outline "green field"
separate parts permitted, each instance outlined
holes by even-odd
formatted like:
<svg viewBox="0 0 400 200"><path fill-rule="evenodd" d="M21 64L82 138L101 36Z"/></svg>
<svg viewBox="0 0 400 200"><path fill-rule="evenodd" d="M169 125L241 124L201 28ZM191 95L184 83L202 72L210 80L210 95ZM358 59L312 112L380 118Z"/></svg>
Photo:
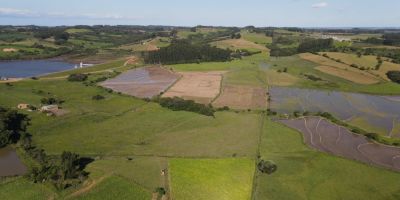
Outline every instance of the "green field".
<svg viewBox="0 0 400 200"><path fill-rule="evenodd" d="M172 159L169 164L169 166L171 177L171 183L172 199L181 200L189 199L204 200L212 199L227 200L250 200L251 194L254 170L254 161L250 159L233 158L231 159Z"/></svg>
<svg viewBox="0 0 400 200"><path fill-rule="evenodd" d="M374 94L391 95L400 94L400 85L392 82L384 82L376 84L368 85L360 84L356 84L347 80L334 76L324 73L313 68L318 66L317 64L306 60L301 59L298 55L287 57L271 57L267 63L270 64L272 69L279 69L288 68L288 73L300 79L295 84L290 86L296 87L317 89L332 90L336 90L350 92L359 92L363 93ZM322 81L313 81L305 77L304 74L309 74L313 75L322 79Z"/></svg>
<svg viewBox="0 0 400 200"><path fill-rule="evenodd" d="M256 199L264 200L271 199L310 199L372 199L399 199L399 182L400 174L386 170L373 167L360 163L318 152L310 149L303 143L303 139L300 133L275 122L266 119L260 147L261 156L263 159L272 160L277 163L278 169L273 175L258 174L256 184L255 193Z"/></svg>
<svg viewBox="0 0 400 200"><path fill-rule="evenodd" d="M89 192L82 195L74 199L83 200L93 200L100 199L109 200L119 199L142 200L147 200L151 199L151 193L142 189L138 186L120 177L116 176L111 177L107 178L97 185Z"/></svg>
<svg viewBox="0 0 400 200"><path fill-rule="evenodd" d="M312 34L308 32L298 32L282 29L273 30L274 39L266 36L268 29L260 29L256 32L246 28L240 29L205 27L198 27L194 33L189 28L179 27L177 35L168 35L171 28L152 29L144 27L123 31L106 27L100 29L72 27L64 29L71 35L69 40L61 45L55 43L55 37L43 39L34 38L31 33L16 33L12 36L0 34L0 48L13 47L28 51L38 51L45 54L43 49L31 47L37 42L51 48L73 47L79 54L67 58L78 60L82 59L107 60L104 64L45 75L36 80L28 79L7 84L0 83L0 106L15 109L20 102L41 107L41 98L52 97L65 101L59 106L66 112L63 116L54 117L35 111L19 110L31 119L28 131L32 136L34 145L45 150L46 154L53 158L65 151L71 151L91 160L84 169L90 174L83 183L64 190L58 190L49 183L33 183L25 177L0 178L0 199L94 199L146 199L161 200L153 197L157 188L164 188L166 193L163 199L184 200L243 200L360 199L400 199L400 173L367 165L316 151L306 145L300 133L274 121L266 115L267 110L253 110L249 109L216 111L212 117L184 111L175 111L162 107L155 101L144 100L105 89L92 82L100 78L109 78L130 69L144 66L144 56L149 48L165 47L178 38L192 39L195 44L220 44L221 49L233 46L222 42L237 42L237 39L228 39L240 32L242 42L234 49L263 50L257 54L235 58L227 62L210 62L166 65L174 72L225 71L221 85L267 88L274 86L279 86L388 95L400 95L400 85L383 78L387 71L398 69L400 65L385 61L379 71L364 70L380 80L375 84L360 84L314 69L322 63L308 61L297 55L282 57L271 57L266 46L280 38L284 42L275 44L280 47L296 47L304 39ZM375 56L363 56L359 59L355 53L328 53L329 57L341 59L344 63L328 60L347 67L351 64L373 68L377 61ZM259 173L256 164L261 159L274 161L279 169L271 175ZM335 42L335 47L340 48L354 47L354 41L377 35L371 34L347 35L355 40L351 42ZM360 118L353 118L348 123L375 132L383 132ZM67 82L68 75L85 72L89 76L86 82ZM20 147L17 151L28 166L36 164ZM137 64L125 65L126 61L134 56L140 60ZM262 48L241 48L248 43ZM103 100L92 100L95 95L104 96ZM393 129L395 135L400 129L398 122ZM283 44L288 37L292 44ZM15 38L20 41L3 42ZM262 97L269 94L262 90ZM0 56L7 53L0 51Z"/></svg>

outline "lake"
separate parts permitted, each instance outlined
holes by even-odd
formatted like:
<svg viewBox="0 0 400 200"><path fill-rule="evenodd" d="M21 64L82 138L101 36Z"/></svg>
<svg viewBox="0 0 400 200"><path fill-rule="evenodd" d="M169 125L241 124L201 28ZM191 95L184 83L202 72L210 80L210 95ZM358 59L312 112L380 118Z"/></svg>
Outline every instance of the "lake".
<svg viewBox="0 0 400 200"><path fill-rule="evenodd" d="M68 70L74 69L75 64L64 62L66 61L52 60L29 60L25 61L0 61L0 77L15 78L25 78L37 76L50 73Z"/></svg>
<svg viewBox="0 0 400 200"><path fill-rule="evenodd" d="M22 175L26 173L27 171L27 167L22 163L14 149L10 147L0 148L0 177L9 176Z"/></svg>

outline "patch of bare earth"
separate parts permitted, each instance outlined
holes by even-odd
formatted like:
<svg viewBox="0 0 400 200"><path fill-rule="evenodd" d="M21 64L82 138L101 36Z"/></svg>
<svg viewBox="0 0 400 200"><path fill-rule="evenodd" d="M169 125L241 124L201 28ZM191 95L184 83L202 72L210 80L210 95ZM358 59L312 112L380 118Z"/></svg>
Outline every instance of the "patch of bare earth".
<svg viewBox="0 0 400 200"><path fill-rule="evenodd" d="M18 50L14 48L4 48L3 51L4 52L8 53L11 52L17 52Z"/></svg>
<svg viewBox="0 0 400 200"><path fill-rule="evenodd" d="M178 97L189 100L193 100L199 103L209 104L220 92L220 87L222 76L224 72L218 71L212 72L181 72L181 79L176 83L167 91L163 95L163 97Z"/></svg>
<svg viewBox="0 0 400 200"><path fill-rule="evenodd" d="M278 120L282 123L303 133L305 143L309 146L320 151L346 158L359 161L368 164L376 166L383 167L394 170L400 171L400 148L380 144L370 141L364 136L354 134L347 129L339 126L319 117L305 117L307 118L302 118L290 120Z"/></svg>
<svg viewBox="0 0 400 200"><path fill-rule="evenodd" d="M179 75L161 67L152 66L154 67L147 67L130 70L114 78L101 83L100 85L107 88L111 89L115 91L141 98L150 98L154 96L158 95L163 92L175 82L179 77Z"/></svg>
<svg viewBox="0 0 400 200"><path fill-rule="evenodd" d="M213 102L213 106L218 107L228 106L228 107L236 109L262 109L267 107L267 93L266 89L260 87L244 86L228 85L224 85L222 92L218 98Z"/></svg>

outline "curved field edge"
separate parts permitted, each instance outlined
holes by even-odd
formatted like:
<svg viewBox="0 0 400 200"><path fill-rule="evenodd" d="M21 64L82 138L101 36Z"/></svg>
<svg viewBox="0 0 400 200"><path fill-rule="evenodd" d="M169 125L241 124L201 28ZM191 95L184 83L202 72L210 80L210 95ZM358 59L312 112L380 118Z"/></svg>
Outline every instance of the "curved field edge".
<svg viewBox="0 0 400 200"><path fill-rule="evenodd" d="M255 193L255 199L343 199L399 199L400 185L398 181L400 177L400 173L384 170L353 161L333 156L310 149L303 142L302 134L281 124L266 119L264 130L261 141L260 151L262 159L273 160L278 165L278 169L273 175L257 174Z"/></svg>

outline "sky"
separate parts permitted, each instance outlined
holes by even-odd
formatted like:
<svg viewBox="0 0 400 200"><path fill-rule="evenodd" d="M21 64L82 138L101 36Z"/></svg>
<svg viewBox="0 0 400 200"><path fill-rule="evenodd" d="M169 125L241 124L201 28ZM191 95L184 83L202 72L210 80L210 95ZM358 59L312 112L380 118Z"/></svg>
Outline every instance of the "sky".
<svg viewBox="0 0 400 200"><path fill-rule="evenodd" d="M205 25L222 26L243 26L252 25L260 27L272 26L299 27L400 27L400 0L272 0L150 0L22 0L0 0L0 25L43 25L47 26L68 25L160 25L187 26Z"/></svg>

